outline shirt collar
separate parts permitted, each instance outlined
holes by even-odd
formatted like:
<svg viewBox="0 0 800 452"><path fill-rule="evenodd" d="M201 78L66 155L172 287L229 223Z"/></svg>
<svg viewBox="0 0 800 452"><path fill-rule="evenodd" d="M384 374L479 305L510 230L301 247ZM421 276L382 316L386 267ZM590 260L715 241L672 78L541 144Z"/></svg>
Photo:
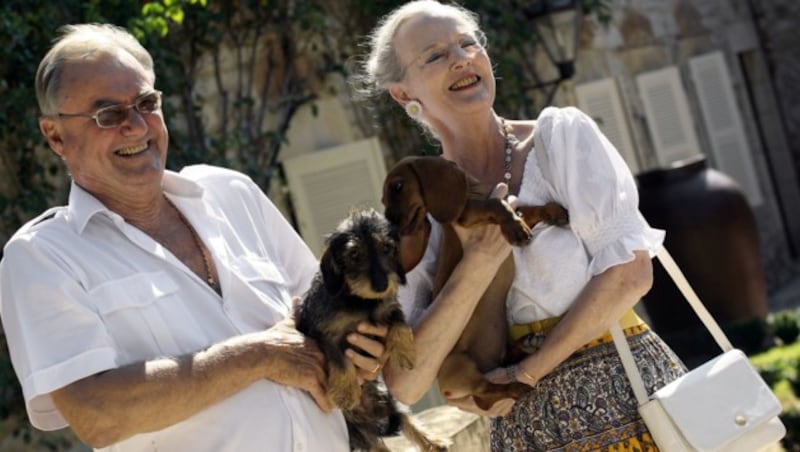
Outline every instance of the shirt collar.
<svg viewBox="0 0 800 452"><path fill-rule="evenodd" d="M70 221L77 233L81 234L90 220L97 214L103 214L117 224L125 221L122 217L105 206L94 196L73 181L70 190L68 204L68 213ZM165 193L181 197L194 198L201 198L204 190L202 186L176 172L165 170L163 175L162 186Z"/></svg>

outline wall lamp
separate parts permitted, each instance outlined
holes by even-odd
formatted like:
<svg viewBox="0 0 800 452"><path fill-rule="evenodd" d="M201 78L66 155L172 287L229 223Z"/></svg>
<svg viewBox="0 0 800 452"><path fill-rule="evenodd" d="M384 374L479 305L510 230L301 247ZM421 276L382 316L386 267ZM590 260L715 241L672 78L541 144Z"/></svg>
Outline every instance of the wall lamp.
<svg viewBox="0 0 800 452"><path fill-rule="evenodd" d="M571 78L575 72L575 61L583 16L581 9L581 0L535 0L522 2L521 10L525 17L533 22L536 34L548 58L556 68L558 72L558 78L543 81L538 79L527 89L539 89L547 93L547 101L544 105L549 105L561 82Z"/></svg>

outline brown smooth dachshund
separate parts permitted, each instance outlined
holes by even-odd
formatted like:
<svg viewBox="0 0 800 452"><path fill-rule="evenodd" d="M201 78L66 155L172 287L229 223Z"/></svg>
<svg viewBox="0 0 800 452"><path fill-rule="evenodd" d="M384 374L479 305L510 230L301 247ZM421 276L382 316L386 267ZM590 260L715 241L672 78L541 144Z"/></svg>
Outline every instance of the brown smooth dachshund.
<svg viewBox="0 0 800 452"><path fill-rule="evenodd" d="M513 245L524 245L532 238L531 228L540 221L561 226L568 223L568 212L557 203L552 202L542 206L519 206L516 212L503 200L488 197L492 188L481 183L454 164L440 157L407 157L398 162L389 172L384 183L382 200L386 217L399 231L401 236L400 259L404 271L409 271L419 263L426 249L431 227L427 217L428 213L442 225L442 237L433 284L433 298L437 295L462 257L461 244L451 223L467 227L491 223L500 225L503 235ZM484 410L489 409L496 401L506 398L518 399L530 388L521 382L505 385L491 383L483 377L484 373L503 364L508 333L505 305L506 297L514 276L514 260L510 255L501 266L490 285L482 296L456 345L442 364L437 377L441 393L446 397L451 394L472 394L477 405Z"/></svg>

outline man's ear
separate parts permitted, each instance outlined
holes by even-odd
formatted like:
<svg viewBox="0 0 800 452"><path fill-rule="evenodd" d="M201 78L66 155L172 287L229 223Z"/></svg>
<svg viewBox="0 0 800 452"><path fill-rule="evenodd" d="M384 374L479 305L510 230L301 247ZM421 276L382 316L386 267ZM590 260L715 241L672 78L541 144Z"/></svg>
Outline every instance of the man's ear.
<svg viewBox="0 0 800 452"><path fill-rule="evenodd" d="M53 151L63 159L64 158L63 151L63 141L55 122L52 118L44 117L39 118L39 126L41 132L47 140L49 145Z"/></svg>

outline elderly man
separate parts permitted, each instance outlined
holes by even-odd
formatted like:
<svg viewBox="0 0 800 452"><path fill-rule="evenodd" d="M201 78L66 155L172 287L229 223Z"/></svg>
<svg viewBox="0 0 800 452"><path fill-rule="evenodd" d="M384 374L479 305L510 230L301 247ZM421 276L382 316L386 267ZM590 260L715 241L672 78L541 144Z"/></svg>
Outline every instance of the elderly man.
<svg viewBox="0 0 800 452"><path fill-rule="evenodd" d="M151 56L129 33L115 26L93 24L69 26L40 63L36 79L41 131L54 152L64 161L73 179L68 205L51 209L22 227L6 245L0 268L0 313L32 425L48 431L69 425L83 441L96 448L120 451L162 450L229 451L347 450L347 430L341 413L333 408L325 395L324 359L316 345L300 336L287 321L293 298L306 291L318 265L315 258L269 200L249 178L234 171L203 165L184 168L179 174L165 169L168 139ZM370 337L386 335L384 330L364 323L350 341L367 353L351 356L363 378L376 378L384 345Z"/></svg>

